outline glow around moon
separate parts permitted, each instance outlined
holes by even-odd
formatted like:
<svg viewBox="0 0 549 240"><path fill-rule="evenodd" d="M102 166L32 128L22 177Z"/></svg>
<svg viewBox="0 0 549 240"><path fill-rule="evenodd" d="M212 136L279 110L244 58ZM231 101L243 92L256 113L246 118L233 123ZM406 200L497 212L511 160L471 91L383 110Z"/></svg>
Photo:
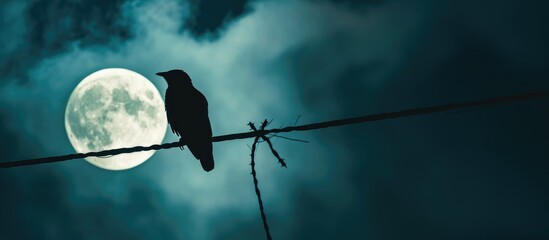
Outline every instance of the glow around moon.
<svg viewBox="0 0 549 240"><path fill-rule="evenodd" d="M65 115L65 126L70 141L77 152L90 152L124 147L143 146L161 143L166 132L167 122L162 97L156 88L148 79L137 73L129 70L118 68L110 68L95 72L83 79L72 92L67 105ZM153 155L154 151L123 154L103 158L97 157L86 158L87 161L101 168L112 170L122 170L134 167L144 162Z"/></svg>

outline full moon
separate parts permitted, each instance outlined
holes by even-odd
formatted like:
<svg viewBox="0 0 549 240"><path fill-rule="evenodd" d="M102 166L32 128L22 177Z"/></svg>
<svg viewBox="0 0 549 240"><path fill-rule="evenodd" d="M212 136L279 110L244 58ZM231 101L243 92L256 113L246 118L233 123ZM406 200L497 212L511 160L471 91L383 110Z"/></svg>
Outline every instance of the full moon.
<svg viewBox="0 0 549 240"><path fill-rule="evenodd" d="M162 97L154 85L145 77L135 72L126 69L116 68L110 68L97 71L83 79L72 92L65 110L65 125L69 140L76 151L81 153L127 147L152 145L161 143L166 132L167 122ZM106 157L87 157L87 161L98 167L110 170L125 170L139 165L151 157L155 151L147 151L122 154Z"/></svg>

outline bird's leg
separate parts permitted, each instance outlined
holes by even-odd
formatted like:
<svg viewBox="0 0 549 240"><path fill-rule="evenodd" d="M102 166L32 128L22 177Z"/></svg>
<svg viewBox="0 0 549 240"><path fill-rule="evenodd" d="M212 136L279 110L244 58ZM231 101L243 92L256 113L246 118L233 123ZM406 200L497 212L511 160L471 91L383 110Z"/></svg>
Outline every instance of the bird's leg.
<svg viewBox="0 0 549 240"><path fill-rule="evenodd" d="M187 143L186 142L184 138L182 137L180 137L179 142L183 144ZM182 150L184 150L184 145L181 145L179 148Z"/></svg>

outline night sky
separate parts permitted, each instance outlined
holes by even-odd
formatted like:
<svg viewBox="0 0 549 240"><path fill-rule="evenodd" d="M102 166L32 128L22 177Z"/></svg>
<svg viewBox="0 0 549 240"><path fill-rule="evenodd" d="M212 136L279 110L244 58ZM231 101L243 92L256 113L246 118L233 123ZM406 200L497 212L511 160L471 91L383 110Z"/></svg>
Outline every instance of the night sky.
<svg viewBox="0 0 549 240"><path fill-rule="evenodd" d="M116 67L131 69L150 79L163 95L167 84L154 73L180 67L189 73L195 86L207 96L214 136L250 130L245 123L273 119L271 127L293 125L299 115L299 124L419 107L521 93L549 88L549 1L423 1L419 0L323 1L218 1L116 0L112 1L42 0L25 1L5 0L0 3L2 43L0 47L0 162L73 153L64 125L65 106L74 87L89 74L103 68ZM273 137L275 147L287 161L288 169L281 168L264 143L259 146L256 168L273 239L549 239L549 98L491 107L463 110L313 131L283 135L309 141L308 145ZM126 171L107 171L80 160L0 170L0 239L264 239L264 234L250 172L249 159L251 139L213 144L217 169L207 174L187 150L171 149L158 152L144 164ZM163 142L178 141L169 131Z"/></svg>

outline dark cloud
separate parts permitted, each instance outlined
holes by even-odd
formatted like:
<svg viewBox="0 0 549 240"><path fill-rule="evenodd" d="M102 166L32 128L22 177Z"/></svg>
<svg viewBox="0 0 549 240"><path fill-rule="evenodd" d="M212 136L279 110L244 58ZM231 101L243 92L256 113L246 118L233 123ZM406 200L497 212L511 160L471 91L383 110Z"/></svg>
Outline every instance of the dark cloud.
<svg viewBox="0 0 549 240"><path fill-rule="evenodd" d="M25 70L32 66L41 59L53 56L68 50L73 46L83 47L104 46L102 47L117 48L118 44L133 38L132 25L132 20L124 14L124 6L129 2L124 0L86 2L70 0L43 1L40 0L18 5L16 1L3 3L6 16L13 16L12 20L2 22L3 28L8 29L16 22L24 22L23 30L18 28L17 33L21 33L19 47L3 56L0 62L0 72L5 80L12 79L17 79L19 83L28 83L28 77ZM232 22L250 12L251 8L249 1L236 0L232 1L208 1L196 0L190 2L191 10L191 15L182 20L184 30L188 30L198 37L208 36L216 37L218 32L225 28ZM3 34L11 34L8 30Z"/></svg>
<svg viewBox="0 0 549 240"><path fill-rule="evenodd" d="M28 28L27 39L31 42L31 46L42 49L47 53L56 52L62 50L69 43L73 41L77 41L85 46L89 44L103 44L116 39L128 39L131 35L130 22L124 22L121 16L121 9L124 1L120 0L114 1L96 1L93 3L87 3L79 1L35 1L29 6L25 15L27 19Z"/></svg>
<svg viewBox="0 0 549 240"><path fill-rule="evenodd" d="M455 239L544 238L549 234L540 227L549 223L547 201L549 196L542 186L548 183L539 169L548 169L549 163L539 161L549 155L547 148L549 129L542 124L549 121L549 112L544 109L547 99L479 110L439 114L345 128L324 134L324 138L339 138L338 145L349 149L348 155L336 160L342 165L351 164L352 169L339 176L350 178L355 199L361 204L350 204L336 211L337 207L328 203L347 192L335 187L318 192L302 191L310 186L299 187L297 198L296 228L308 229L293 237L302 238L328 239L343 235L377 239ZM549 22L549 18L541 19L542 14L513 18L513 27L501 26L517 7L524 12L537 12L538 4L515 3L491 8L489 12L480 13L466 5L455 6L438 4L416 7L424 21L413 38L407 40L404 61L376 86L368 85L386 66L383 61L349 62L338 68L334 78L318 67L339 61L336 54L348 51L347 46L331 40L310 44L295 51L285 60L292 69L296 84L308 107L320 111L328 106L335 108L338 115L349 116L450 102L470 100L549 88L547 81L548 74L538 61L546 61L537 56L549 53L549 48L543 42L548 32L535 27L542 22ZM507 45L508 37L514 38L514 45ZM490 20L476 24L482 19ZM493 6L482 2L482 6Z"/></svg>
<svg viewBox="0 0 549 240"><path fill-rule="evenodd" d="M8 16L12 15L17 16L12 22L3 22L4 27L7 28L16 21L24 22L24 31L18 39L21 43L17 49L2 57L0 64L0 71L4 79L16 78L21 82L27 82L27 69L43 58L52 56L67 50L73 45L85 47L110 44L126 40L132 37L129 20L122 15L123 0L86 2L78 1L65 1L61 0L51 1L38 1L30 1L28 4L5 13ZM8 1L7 6L14 4Z"/></svg>
<svg viewBox="0 0 549 240"><path fill-rule="evenodd" d="M230 23L240 18L251 11L250 0L220 0L216 1L200 0L190 0L191 8L191 16L185 21L184 28L185 30L189 30L194 34L199 37L205 36L216 37L219 31L226 28Z"/></svg>
<svg viewBox="0 0 549 240"><path fill-rule="evenodd" d="M543 239L548 237L549 214L546 170L549 140L547 99L494 107L445 113L309 132L305 138L312 143L283 153L290 167L275 173L260 171L260 182L272 233L276 239L405 239ZM525 91L549 88L546 56L549 55L546 5L538 1L509 2L478 1L474 4L438 1L373 1L365 9L360 1L324 1L318 9L314 0L299 9L301 24L311 27L290 32L299 40L280 47L281 55L267 55L273 49L253 49L241 55L277 57L262 73L280 73L299 100L294 106L284 105L284 111L303 111L308 119L321 120L518 93ZM183 184L192 177L205 181L201 176L184 176L177 170L177 182L166 181L169 169L154 172L150 179L145 171L156 170L151 162L144 167L114 174L72 161L61 167L56 164L6 170L0 174L0 186L2 190L0 221L4 236L15 238L75 239L84 238L191 239L195 238L228 239L257 239L265 237L256 205L249 179L231 187L227 192L214 192L215 199L203 205L195 203L204 196L193 196L184 200L188 191L198 195L206 193L192 190L193 184ZM15 60L9 68L17 68L63 51L70 42L80 41L87 46L109 44L110 32L117 40L132 39L131 31L124 34L125 22L109 25L109 21L87 22L94 14L85 12L85 6L75 2L58 8L71 19L67 24L55 21L55 12L41 2L35 2L24 9L39 16L28 25L38 33L22 39L30 50L3 51L28 60ZM202 37L230 28L230 23L253 14L248 3L241 1L216 5L206 1L195 1L187 25L195 36ZM32 137L36 133L20 132L6 126L17 126L16 115L2 111L0 134L4 139L0 147L2 159L11 160L54 154L43 149L42 143ZM223 61L240 63L226 67L245 74L235 79L216 78L215 89L232 96L225 82L261 84L265 81L246 71L259 57L248 57L243 65L225 51ZM102 3L113 20L123 3ZM251 105L261 108L277 94L272 90L266 100L259 99ZM185 42L177 47L183 52L199 46ZM233 200L238 204L211 208L203 207ZM241 179L238 174L231 172L224 180ZM192 53L190 62L205 63ZM199 76L215 76L201 73L201 67L192 70ZM206 209L201 211L188 206L191 202ZM182 187L189 188L175 194L167 192ZM291 158L299 153L307 153L303 159ZM284 24L285 15L272 18ZM163 152L170 159L181 156ZM209 64L203 72L212 72ZM212 184L209 190L222 188ZM85 30L90 26L99 32ZM236 82L247 77L250 81ZM274 4L261 7L279 7ZM224 68L219 64L216 71Z"/></svg>

